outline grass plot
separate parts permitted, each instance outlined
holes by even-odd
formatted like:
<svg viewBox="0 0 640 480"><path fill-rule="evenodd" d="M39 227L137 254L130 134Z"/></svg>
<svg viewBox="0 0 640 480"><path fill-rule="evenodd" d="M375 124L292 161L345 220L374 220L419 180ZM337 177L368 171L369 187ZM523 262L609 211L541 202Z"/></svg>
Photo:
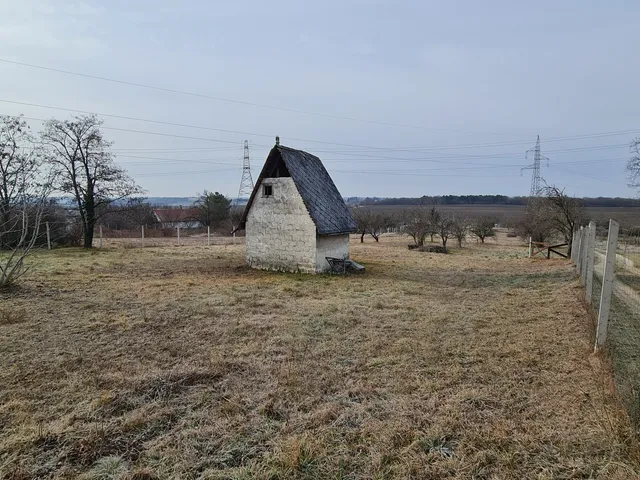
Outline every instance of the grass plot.
<svg viewBox="0 0 640 480"><path fill-rule="evenodd" d="M352 257L368 267L364 276L312 276L254 271L243 266L243 246L118 248L89 252L72 249L38 253L38 263L22 288L0 296L0 476L7 478L164 479L387 479L505 479L632 478L638 473L637 452L625 418L609 386L609 372L592 353L592 324L579 300L579 289L567 261L526 259L526 249L499 238L499 244L476 245L444 255L407 251L407 239L383 237L380 243L352 244Z"/></svg>

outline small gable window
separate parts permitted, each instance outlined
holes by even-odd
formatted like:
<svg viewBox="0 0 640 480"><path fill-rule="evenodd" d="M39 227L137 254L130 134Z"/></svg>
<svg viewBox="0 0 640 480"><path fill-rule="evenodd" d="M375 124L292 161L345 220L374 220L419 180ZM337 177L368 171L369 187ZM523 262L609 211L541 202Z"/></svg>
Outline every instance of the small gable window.
<svg viewBox="0 0 640 480"><path fill-rule="evenodd" d="M271 197L273 194L273 186L271 185L263 185L263 196L266 197Z"/></svg>

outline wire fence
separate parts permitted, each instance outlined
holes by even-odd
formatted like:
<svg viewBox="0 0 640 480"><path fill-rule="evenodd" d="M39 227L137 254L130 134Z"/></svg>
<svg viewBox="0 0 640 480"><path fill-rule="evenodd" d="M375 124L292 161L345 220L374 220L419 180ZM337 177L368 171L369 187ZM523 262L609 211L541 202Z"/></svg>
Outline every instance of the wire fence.
<svg viewBox="0 0 640 480"><path fill-rule="evenodd" d="M610 221L608 225L596 225L592 223L574 236L572 256L585 289L586 302L591 305L598 321L595 343L596 349L608 349L612 364L616 389L620 396L637 428L640 427L640 238L633 229L620 229L616 221Z"/></svg>
<svg viewBox="0 0 640 480"><path fill-rule="evenodd" d="M204 246L227 245L244 244L244 235L237 235L223 229L217 231L212 228L193 228L175 227L153 228L142 226L133 230L115 230L99 226L94 230L93 247L98 248L112 248L116 247L133 248L180 246Z"/></svg>

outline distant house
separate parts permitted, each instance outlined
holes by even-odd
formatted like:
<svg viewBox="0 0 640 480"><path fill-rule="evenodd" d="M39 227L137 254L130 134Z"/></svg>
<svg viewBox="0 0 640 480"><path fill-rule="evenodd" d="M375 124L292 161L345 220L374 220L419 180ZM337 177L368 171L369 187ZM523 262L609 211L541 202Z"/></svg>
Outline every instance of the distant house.
<svg viewBox="0 0 640 480"><path fill-rule="evenodd" d="M236 230L245 229L246 260L249 265L255 268L312 273L328 271L330 266L325 257L342 258L349 255L349 233L355 231L355 224L343 199L319 158L306 152L279 145L278 139L268 156Z"/></svg>
<svg viewBox="0 0 640 480"><path fill-rule="evenodd" d="M199 216L199 209L194 207L180 207L153 208L153 213L157 221L162 228L175 228L188 229L201 227L201 222L198 220Z"/></svg>

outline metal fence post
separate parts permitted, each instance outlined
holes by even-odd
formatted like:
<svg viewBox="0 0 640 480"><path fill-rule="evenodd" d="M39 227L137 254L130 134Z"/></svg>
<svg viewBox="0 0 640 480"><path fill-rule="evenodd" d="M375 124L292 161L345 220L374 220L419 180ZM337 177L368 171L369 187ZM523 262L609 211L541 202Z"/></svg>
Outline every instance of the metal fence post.
<svg viewBox="0 0 640 480"><path fill-rule="evenodd" d="M602 280L602 289L598 319L595 349L601 348L605 344L607 337L608 322L611 299L615 271L614 271L616 258L617 236L618 238L619 225L614 219L610 220L603 279Z"/></svg>
<svg viewBox="0 0 640 480"><path fill-rule="evenodd" d="M141 225L141 246L144 247L145 232L144 225Z"/></svg>
<svg viewBox="0 0 640 480"><path fill-rule="evenodd" d="M580 272L581 284L586 285L587 258L589 233L588 228L583 228L582 232L581 247L582 245L581 251Z"/></svg>
<svg viewBox="0 0 640 480"><path fill-rule="evenodd" d="M99 228L99 247L101 250L103 243L103 232L102 225L100 225Z"/></svg>
<svg viewBox="0 0 640 480"><path fill-rule="evenodd" d="M583 227L581 226L579 231L578 234L578 249L576 257L577 259L576 265L578 274L581 275L582 258L583 250Z"/></svg>
<svg viewBox="0 0 640 480"><path fill-rule="evenodd" d="M595 251L595 245L596 223L592 220L589 224L588 232L586 270L586 300L587 304L592 304L593 279L593 275Z"/></svg>
<svg viewBox="0 0 640 480"><path fill-rule="evenodd" d="M179 247L180 244L180 227L177 227L177 243Z"/></svg>
<svg viewBox="0 0 640 480"><path fill-rule="evenodd" d="M211 244L210 230L210 226L207 226L207 245L210 246Z"/></svg>

